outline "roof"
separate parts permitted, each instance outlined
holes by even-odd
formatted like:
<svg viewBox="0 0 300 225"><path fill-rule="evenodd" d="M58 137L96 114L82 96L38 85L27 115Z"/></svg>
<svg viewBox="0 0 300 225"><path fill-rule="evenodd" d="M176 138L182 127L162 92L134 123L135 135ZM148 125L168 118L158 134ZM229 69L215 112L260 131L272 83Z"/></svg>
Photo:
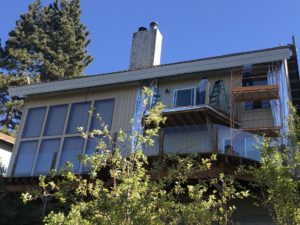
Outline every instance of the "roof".
<svg viewBox="0 0 300 225"><path fill-rule="evenodd" d="M26 96L30 95L62 91L78 89L101 86L124 83L138 81L147 79L151 79L174 76L183 74L230 68L237 67L244 65L277 61L288 59L293 55L289 46L283 46L279 47L238 53L213 57L205 58L194 60L161 65L148 68L133 70L129 70L105 74L83 77L60 81L30 85L18 87L10 87L9 92L11 96Z"/></svg>
<svg viewBox="0 0 300 225"><path fill-rule="evenodd" d="M2 141L6 142L10 144L14 144L15 142L15 138L0 132L0 141Z"/></svg>

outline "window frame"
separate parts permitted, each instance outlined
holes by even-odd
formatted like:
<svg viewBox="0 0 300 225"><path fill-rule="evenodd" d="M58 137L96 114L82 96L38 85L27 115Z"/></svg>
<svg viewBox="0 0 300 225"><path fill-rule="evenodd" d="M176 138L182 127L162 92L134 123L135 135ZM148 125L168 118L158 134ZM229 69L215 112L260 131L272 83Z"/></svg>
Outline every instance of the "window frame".
<svg viewBox="0 0 300 225"><path fill-rule="evenodd" d="M26 108L21 121L19 133L17 139L16 145L14 147L9 170L8 174L13 177L20 177L15 175L15 170L17 162L19 151L19 147L22 142L33 141L37 141L37 147L34 158L33 163L30 174L25 175L28 176L37 176L34 173L37 163L38 156L41 148L41 144L43 140L60 139L60 141L54 166L54 169L59 169L60 159L61 161L61 155L66 138L73 137L81 137L80 133L67 134L67 130L68 124L71 112L72 104L90 102L90 107L94 108L95 101L108 100L114 100L114 106L112 112L112 118L111 127L113 127L115 110L116 98L112 97L110 98L102 98L100 99L96 98L90 99L83 101L78 101L45 105L29 106L31 107ZM50 107L57 106L61 105L67 105L66 114L62 134L58 135L52 135L44 136L44 134L50 109ZM42 124L40 135L36 137L23 137L23 133L29 110L35 108L39 108L42 107L46 107L44 118ZM92 118L89 114L86 126L86 131L90 130ZM88 141L88 139L84 139L83 146L81 153L83 155L85 154ZM78 172L77 170L75 173L82 174L82 164L80 163Z"/></svg>
<svg viewBox="0 0 300 225"><path fill-rule="evenodd" d="M174 108L187 107L191 106L195 106L196 104L196 98L197 92L196 94L197 88L195 87L186 87L184 88L174 89L173 96L173 104ZM190 90L193 89L193 96L194 94L192 105L182 106L176 106L177 96L177 92L180 91L186 90Z"/></svg>
<svg viewBox="0 0 300 225"><path fill-rule="evenodd" d="M245 138L244 139L244 149L245 157L249 157L247 155L247 148L248 144L247 146L247 140L249 140L254 141L252 140L256 141L254 137L247 137ZM253 145L252 147L254 147Z"/></svg>

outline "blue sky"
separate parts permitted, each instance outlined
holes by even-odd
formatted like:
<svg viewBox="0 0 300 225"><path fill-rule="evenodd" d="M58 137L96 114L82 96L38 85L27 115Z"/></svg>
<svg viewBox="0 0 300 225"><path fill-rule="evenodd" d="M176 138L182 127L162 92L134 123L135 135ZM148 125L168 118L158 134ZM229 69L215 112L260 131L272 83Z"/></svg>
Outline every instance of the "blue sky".
<svg viewBox="0 0 300 225"><path fill-rule="evenodd" d="M81 0L82 10L82 21L91 33L90 37L92 41L88 49L90 54L94 56L94 61L86 70L86 74L96 74L127 69L128 67L132 34L141 26L149 27L150 21L157 21L163 37L162 63L168 63L238 52L278 46L281 42L282 46L291 42L291 36L295 35L299 47L300 45L300 0L173 0L125 0L112 0L108 1L94 0ZM0 37L3 43L7 38L9 31L13 29L20 14L26 12L28 4L34 0L1 0ZM48 4L51 0L42 0L43 4Z"/></svg>

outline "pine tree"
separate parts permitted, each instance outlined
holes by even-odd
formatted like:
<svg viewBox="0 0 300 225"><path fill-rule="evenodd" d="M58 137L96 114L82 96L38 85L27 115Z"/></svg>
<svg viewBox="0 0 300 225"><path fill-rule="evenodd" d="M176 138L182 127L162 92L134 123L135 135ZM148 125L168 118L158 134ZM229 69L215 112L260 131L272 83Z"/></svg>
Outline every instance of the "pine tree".
<svg viewBox="0 0 300 225"><path fill-rule="evenodd" d="M36 50L36 44L32 41L36 39L37 25L40 19L41 5L41 0L36 0L33 4L29 5L28 12L20 16L20 19L16 23L16 28L9 33L9 39L7 40L4 52L4 63L3 67L15 75L20 76L28 76L35 77L39 72L39 66L41 63L42 56Z"/></svg>
<svg viewBox="0 0 300 225"><path fill-rule="evenodd" d="M47 7L41 7L41 0L37 0L29 6L29 10L26 14L22 15L15 30L11 32L5 48L8 60L8 69L15 72L15 74L29 76L41 79L43 81L59 80L82 75L86 66L92 62L92 57L87 54L86 48L90 42L88 39L89 32L86 31L86 27L81 24L80 17L81 13L79 0L56 0Z"/></svg>
<svg viewBox="0 0 300 225"><path fill-rule="evenodd" d="M23 101L20 97L11 98L8 93L8 87L11 86L15 86L22 85L26 84L27 81L26 81L25 77L19 77L15 75L10 75L0 74L0 131L7 134L14 136L20 120L21 119L22 111Z"/></svg>
<svg viewBox="0 0 300 225"><path fill-rule="evenodd" d="M16 28L9 33L9 37L4 48L0 48L0 72L4 71L6 75L0 73L0 131L7 133L11 133L15 131L21 116L22 102L18 97L12 99L8 94L8 87L26 84L28 78L34 81L51 81L65 79L82 75L86 66L92 62L92 57L88 55L86 48L90 42L88 38L89 33L80 20L81 13L79 0L56 0L48 6L41 6L41 0L35 0L28 8L28 12L24 13L16 23Z"/></svg>

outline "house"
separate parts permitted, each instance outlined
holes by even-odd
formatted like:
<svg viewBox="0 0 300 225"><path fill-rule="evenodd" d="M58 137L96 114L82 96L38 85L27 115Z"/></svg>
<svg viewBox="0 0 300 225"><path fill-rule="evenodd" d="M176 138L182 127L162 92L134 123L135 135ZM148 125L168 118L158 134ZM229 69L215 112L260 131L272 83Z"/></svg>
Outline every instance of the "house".
<svg viewBox="0 0 300 225"><path fill-rule="evenodd" d="M0 176L7 171L12 153L13 147L15 142L15 138L0 132Z"/></svg>
<svg viewBox="0 0 300 225"><path fill-rule="evenodd" d="M256 136L265 135L275 137L287 131L287 116L289 112L289 102L300 106L300 83L295 42L289 45L252 51L161 65L160 60L162 41L162 36L156 24L152 22L149 29L141 27L133 36L129 69L124 71L46 83L10 88L9 93L13 96L22 96L26 98L22 120L8 171L8 175L18 184L18 177L24 182L25 177L36 177L41 174L46 174L49 170L62 168L68 160L72 162L76 173L84 171L77 158L79 154L89 154L95 151L95 142L83 139L77 131L78 126L90 130L98 127L96 119L87 113L92 106L100 115L113 133L118 132L120 128L129 133L142 130L141 122L143 117L147 115L149 108L143 106L142 86L147 86L153 90L149 107L160 101L166 106L162 113L168 118L153 147L144 149L145 153L150 156L166 153L188 154L193 152L204 154L217 153L221 161L213 172L218 173L242 162L253 163L260 161L260 152L255 148ZM255 218L261 214L260 210L247 214L255 223ZM246 204L244 211L250 211ZM130 123L132 117L134 122Z"/></svg>

